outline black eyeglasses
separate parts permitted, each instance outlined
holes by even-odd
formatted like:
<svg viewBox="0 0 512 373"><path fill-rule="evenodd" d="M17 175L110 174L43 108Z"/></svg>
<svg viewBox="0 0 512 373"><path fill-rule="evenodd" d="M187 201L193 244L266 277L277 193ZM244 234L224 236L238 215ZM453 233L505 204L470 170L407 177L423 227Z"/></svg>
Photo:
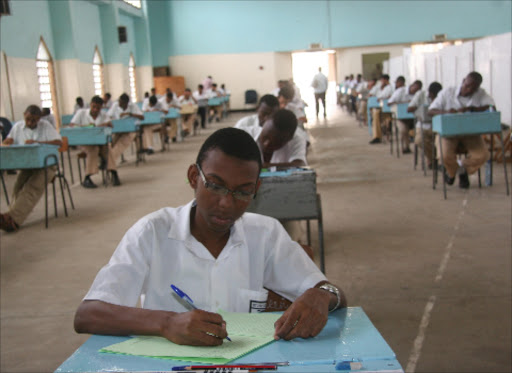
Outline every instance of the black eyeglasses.
<svg viewBox="0 0 512 373"><path fill-rule="evenodd" d="M215 194L224 196L230 193L237 199L243 201L249 201L254 198L255 192L238 191L234 191L227 188L223 186L207 181L203 172L200 166L196 164L206 189L211 192Z"/></svg>

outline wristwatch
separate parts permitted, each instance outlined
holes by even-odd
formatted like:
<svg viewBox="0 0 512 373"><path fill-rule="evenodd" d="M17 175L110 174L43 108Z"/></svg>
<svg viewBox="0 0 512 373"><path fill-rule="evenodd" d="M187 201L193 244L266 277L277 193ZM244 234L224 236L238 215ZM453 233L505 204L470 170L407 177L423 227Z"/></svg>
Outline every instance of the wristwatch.
<svg viewBox="0 0 512 373"><path fill-rule="evenodd" d="M324 285L319 286L319 289L322 289L336 295L337 299L337 302L334 308L328 310L331 312L338 308L341 302L341 298L339 289L335 286L329 283L322 284Z"/></svg>

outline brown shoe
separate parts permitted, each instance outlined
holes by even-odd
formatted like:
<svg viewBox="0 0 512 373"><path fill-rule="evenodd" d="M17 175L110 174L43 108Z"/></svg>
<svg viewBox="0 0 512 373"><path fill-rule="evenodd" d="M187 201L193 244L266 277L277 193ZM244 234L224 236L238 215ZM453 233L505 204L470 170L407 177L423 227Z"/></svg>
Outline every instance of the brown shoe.
<svg viewBox="0 0 512 373"><path fill-rule="evenodd" d="M0 229L4 230L7 232L14 232L18 230L19 229L19 225L13 220L11 216L6 213L7 214L0 214Z"/></svg>

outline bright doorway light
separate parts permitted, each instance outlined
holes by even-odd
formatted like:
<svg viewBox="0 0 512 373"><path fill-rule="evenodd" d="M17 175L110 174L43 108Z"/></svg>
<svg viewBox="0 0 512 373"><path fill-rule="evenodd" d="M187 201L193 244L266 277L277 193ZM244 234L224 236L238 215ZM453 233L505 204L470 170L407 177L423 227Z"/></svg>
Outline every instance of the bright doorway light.
<svg viewBox="0 0 512 373"><path fill-rule="evenodd" d="M329 84L326 96L327 105L336 105L336 55L334 50L325 50L327 51L309 52L300 52L292 53L292 66L293 80L300 90L302 99L307 103L306 114L309 119L315 117L315 101L313 88L311 85L313 78L318 72L319 66L322 70L322 73L328 77Z"/></svg>

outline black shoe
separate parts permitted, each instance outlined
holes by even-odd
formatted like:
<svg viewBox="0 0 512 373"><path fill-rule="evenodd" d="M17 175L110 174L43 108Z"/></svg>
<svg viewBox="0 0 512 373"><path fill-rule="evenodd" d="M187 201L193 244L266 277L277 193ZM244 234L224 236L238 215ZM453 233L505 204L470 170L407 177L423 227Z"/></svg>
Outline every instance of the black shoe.
<svg viewBox="0 0 512 373"><path fill-rule="evenodd" d="M403 154L407 154L411 153L411 150L409 148L405 148L404 150L403 148Z"/></svg>
<svg viewBox="0 0 512 373"><path fill-rule="evenodd" d="M470 186L469 178L468 174L466 170L464 170L464 173L460 174L459 177L459 188L466 189L468 189Z"/></svg>
<svg viewBox="0 0 512 373"><path fill-rule="evenodd" d="M149 147L146 151L147 154L149 155L154 154L154 150L150 148Z"/></svg>
<svg viewBox="0 0 512 373"><path fill-rule="evenodd" d="M220 122L220 118L217 117L216 120L216 122Z"/></svg>
<svg viewBox="0 0 512 373"><path fill-rule="evenodd" d="M165 144L169 144L169 136L166 135L164 138L164 142Z"/></svg>
<svg viewBox="0 0 512 373"><path fill-rule="evenodd" d="M117 171L112 170L111 172L112 184L114 186L120 186L121 184L120 179L119 179Z"/></svg>
<svg viewBox="0 0 512 373"><path fill-rule="evenodd" d="M93 183L89 176L86 176L82 184L83 187L92 189L93 188L97 188L97 185Z"/></svg>
<svg viewBox="0 0 512 373"><path fill-rule="evenodd" d="M453 185L455 178L456 177L451 177L445 172L447 171L443 171L444 179L446 183L446 184L451 185Z"/></svg>
<svg viewBox="0 0 512 373"><path fill-rule="evenodd" d="M106 168L106 163L107 163L105 159L104 158L100 156L100 162L99 169L101 170L105 170Z"/></svg>
<svg viewBox="0 0 512 373"><path fill-rule="evenodd" d="M379 138L375 138L368 143L370 144L377 144L382 142L383 141Z"/></svg>
<svg viewBox="0 0 512 373"><path fill-rule="evenodd" d="M173 137L172 140L173 144L174 143L177 141L176 137Z"/></svg>

